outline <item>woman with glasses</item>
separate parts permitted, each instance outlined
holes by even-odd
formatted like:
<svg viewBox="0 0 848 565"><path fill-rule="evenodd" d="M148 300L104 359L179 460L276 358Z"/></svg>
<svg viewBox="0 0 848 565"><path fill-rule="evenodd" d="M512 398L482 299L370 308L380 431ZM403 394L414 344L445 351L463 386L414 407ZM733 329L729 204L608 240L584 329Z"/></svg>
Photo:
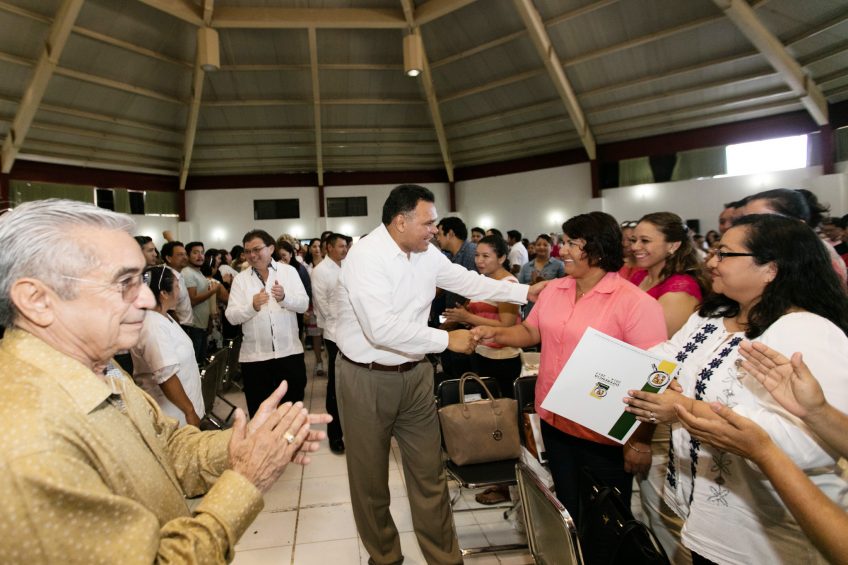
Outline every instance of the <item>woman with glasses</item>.
<svg viewBox="0 0 848 565"><path fill-rule="evenodd" d="M653 351L679 363L678 383L682 393L670 389L659 395L630 390L627 410L644 423L672 423L670 459L665 474L664 501L683 519L682 542L692 553L694 563L824 563L822 556L815 550L765 477L740 457L696 440L678 422L677 404L699 418L719 418L708 403L719 402L761 426L828 497L838 501L848 487L840 477L833 453L795 416L778 404L761 384L741 370L739 348L744 339L760 342L787 356L800 349L812 371L819 376L833 406L844 412L848 406L848 302L823 246L814 232L800 221L775 215L750 215L741 218L723 235L719 247L707 261L713 292L674 337Z"/></svg>
<svg viewBox="0 0 848 565"><path fill-rule="evenodd" d="M179 281L168 267L161 266L148 269L143 277L156 299L156 306L146 314L138 343L130 351L133 361L134 379L139 386L154 398L166 414L179 420L180 425L190 424L198 427L205 412L200 375L191 340L169 313L176 307L179 291Z"/></svg>
<svg viewBox="0 0 848 565"><path fill-rule="evenodd" d="M493 341L506 346L525 347L541 343L541 357L535 392L536 410L542 420L542 432L557 496L575 520L580 521L580 491L587 489L581 470L586 466L600 480L619 489L625 503L629 508L634 472L647 472L650 461L643 461L636 467L633 457L636 453L566 418L541 409L541 405L586 330L590 327L640 348L651 347L667 339L661 307L656 301L617 274L623 263L620 227L613 217L600 211L571 217L563 226L564 242L560 255L564 262L566 277L549 281L530 315L523 323L509 327L478 326L471 331L481 341Z"/></svg>

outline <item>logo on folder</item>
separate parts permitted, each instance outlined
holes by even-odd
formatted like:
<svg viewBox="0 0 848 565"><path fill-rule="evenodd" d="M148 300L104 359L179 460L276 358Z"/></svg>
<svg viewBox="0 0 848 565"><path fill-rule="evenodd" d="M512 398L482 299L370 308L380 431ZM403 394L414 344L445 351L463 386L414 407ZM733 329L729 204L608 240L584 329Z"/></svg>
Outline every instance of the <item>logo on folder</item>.
<svg viewBox="0 0 848 565"><path fill-rule="evenodd" d="M606 396L609 389L609 385L598 381L590 393L590 396L600 399L604 398Z"/></svg>

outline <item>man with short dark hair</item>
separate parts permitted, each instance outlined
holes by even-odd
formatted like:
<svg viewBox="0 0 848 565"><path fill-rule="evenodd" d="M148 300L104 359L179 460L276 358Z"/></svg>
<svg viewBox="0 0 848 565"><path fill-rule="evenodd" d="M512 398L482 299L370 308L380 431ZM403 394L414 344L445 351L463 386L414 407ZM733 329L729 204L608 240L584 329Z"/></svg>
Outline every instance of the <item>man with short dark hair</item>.
<svg viewBox="0 0 848 565"><path fill-rule="evenodd" d="M174 240L165 242L161 250L161 254L165 264L173 271L179 283L180 290L175 311L177 320L190 337L193 320L193 312L191 306L191 302L181 272L188 264L188 256L182 242Z"/></svg>
<svg viewBox="0 0 848 565"><path fill-rule="evenodd" d="M416 536L427 564L452 565L462 563L453 525L445 473L441 462L439 425L433 398L433 367L423 359L426 354L446 350L469 353L476 347L468 330L447 331L427 327L428 311L437 286L476 299L489 299L502 302L525 303L529 287L490 279L451 263L430 241L437 232L433 192L418 185L401 185L392 190L383 207L382 224L354 245L342 265L335 297L337 316L335 335L339 349L336 380L338 401L344 434L353 512L359 534L370 556L369 563L386 565L403 561L398 534L389 511L388 464L392 435L398 440Z"/></svg>
<svg viewBox="0 0 848 565"><path fill-rule="evenodd" d="M131 234L135 227L130 217L78 202L54 199L24 203L0 217L0 324L10 327L0 345L0 414L5 430L0 436L0 533L0 563L222 563L233 560L236 543L263 508L262 494L272 487L289 462L309 463L307 453L315 450L323 434L308 431L308 423L327 422L327 417L310 417L300 405L276 407L286 387L282 386L249 424L238 408L232 430L203 432L192 426L177 427L177 421L164 415L156 402L110 362L115 352L136 345L146 313L157 303L144 279L145 259ZM206 495L190 510L186 498Z"/></svg>
<svg viewBox="0 0 848 565"><path fill-rule="evenodd" d="M447 253L452 263L458 264L473 272L477 272L475 259L476 251L476 244L466 241L467 229L463 221L456 217L448 217L438 221L436 239L442 251ZM465 298L454 293L447 292L445 298L445 308L454 308L457 304L465 303Z"/></svg>
<svg viewBox="0 0 848 565"><path fill-rule="evenodd" d="M739 201L735 201L724 204L724 208L720 214L718 228L719 233L723 235L732 225L734 220L741 215L740 209L745 203L741 200Z"/></svg>
<svg viewBox="0 0 848 565"><path fill-rule="evenodd" d="M348 253L348 245L345 236L332 232L325 240L326 256L312 271L312 295L313 307L317 325L323 330L324 343L327 350L328 360L326 400L326 410L333 418L333 422L326 428L331 451L338 454L343 453L345 449L337 402L335 370L338 348L336 344L336 306L333 301L333 294L337 285L342 263Z"/></svg>
<svg viewBox="0 0 848 565"><path fill-rule="evenodd" d="M208 278L200 271L205 259L204 243L197 241L188 243L185 247L188 258L188 265L181 271L192 307L193 321L188 325L191 329L189 333L195 352L197 363L201 366L205 363L208 343L209 328L212 304L212 299L219 291L219 282Z"/></svg>
<svg viewBox="0 0 848 565"><path fill-rule="evenodd" d="M517 274L523 265L529 261L529 257L527 249L521 242L522 236L521 232L514 230L509 230L507 233L507 242L510 247L508 258L511 268L512 274Z"/></svg>
<svg viewBox="0 0 848 565"><path fill-rule="evenodd" d="M480 227L473 227L471 230L471 236L470 238L472 243L477 244L479 240L485 237L485 231Z"/></svg>
<svg viewBox="0 0 848 565"><path fill-rule="evenodd" d="M134 239L136 240L140 247L145 258L146 264L149 267L157 265L159 261L159 257L154 243L151 237L142 235L137 235Z"/></svg>
<svg viewBox="0 0 848 565"><path fill-rule="evenodd" d="M250 230L243 238L245 253L250 267L242 271L233 279L225 315L232 325L242 325L243 339L239 355L245 396L249 413L253 415L269 392L276 389L285 377L290 387L283 400L295 402L304 400L306 377L303 348L299 336L296 314L305 312L309 304L309 298L298 273L293 266L273 260L276 241L265 230Z"/></svg>

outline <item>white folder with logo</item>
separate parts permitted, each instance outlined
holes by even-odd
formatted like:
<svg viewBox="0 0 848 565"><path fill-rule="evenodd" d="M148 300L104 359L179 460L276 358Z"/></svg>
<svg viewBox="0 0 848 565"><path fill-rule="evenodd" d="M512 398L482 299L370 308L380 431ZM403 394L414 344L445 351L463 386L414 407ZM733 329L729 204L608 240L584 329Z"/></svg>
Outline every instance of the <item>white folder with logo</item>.
<svg viewBox="0 0 848 565"><path fill-rule="evenodd" d="M600 332L590 327L586 331L541 405L542 408L575 422L623 445L636 429L639 423L632 414L625 412L623 400L629 390L643 390L649 392L662 392L667 388L677 369L676 363L652 354Z"/></svg>

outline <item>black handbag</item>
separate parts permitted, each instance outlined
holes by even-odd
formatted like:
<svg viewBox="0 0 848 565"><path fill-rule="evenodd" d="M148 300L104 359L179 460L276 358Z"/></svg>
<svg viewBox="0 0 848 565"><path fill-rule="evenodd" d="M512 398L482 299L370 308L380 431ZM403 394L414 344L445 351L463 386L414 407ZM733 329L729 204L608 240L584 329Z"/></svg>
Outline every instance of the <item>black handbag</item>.
<svg viewBox="0 0 848 565"><path fill-rule="evenodd" d="M669 559L652 530L644 523L635 519L629 508L623 502L618 489L606 485L596 479L588 469L584 468L582 472L581 513L579 523L579 535L585 562L589 565L669 565Z"/></svg>

